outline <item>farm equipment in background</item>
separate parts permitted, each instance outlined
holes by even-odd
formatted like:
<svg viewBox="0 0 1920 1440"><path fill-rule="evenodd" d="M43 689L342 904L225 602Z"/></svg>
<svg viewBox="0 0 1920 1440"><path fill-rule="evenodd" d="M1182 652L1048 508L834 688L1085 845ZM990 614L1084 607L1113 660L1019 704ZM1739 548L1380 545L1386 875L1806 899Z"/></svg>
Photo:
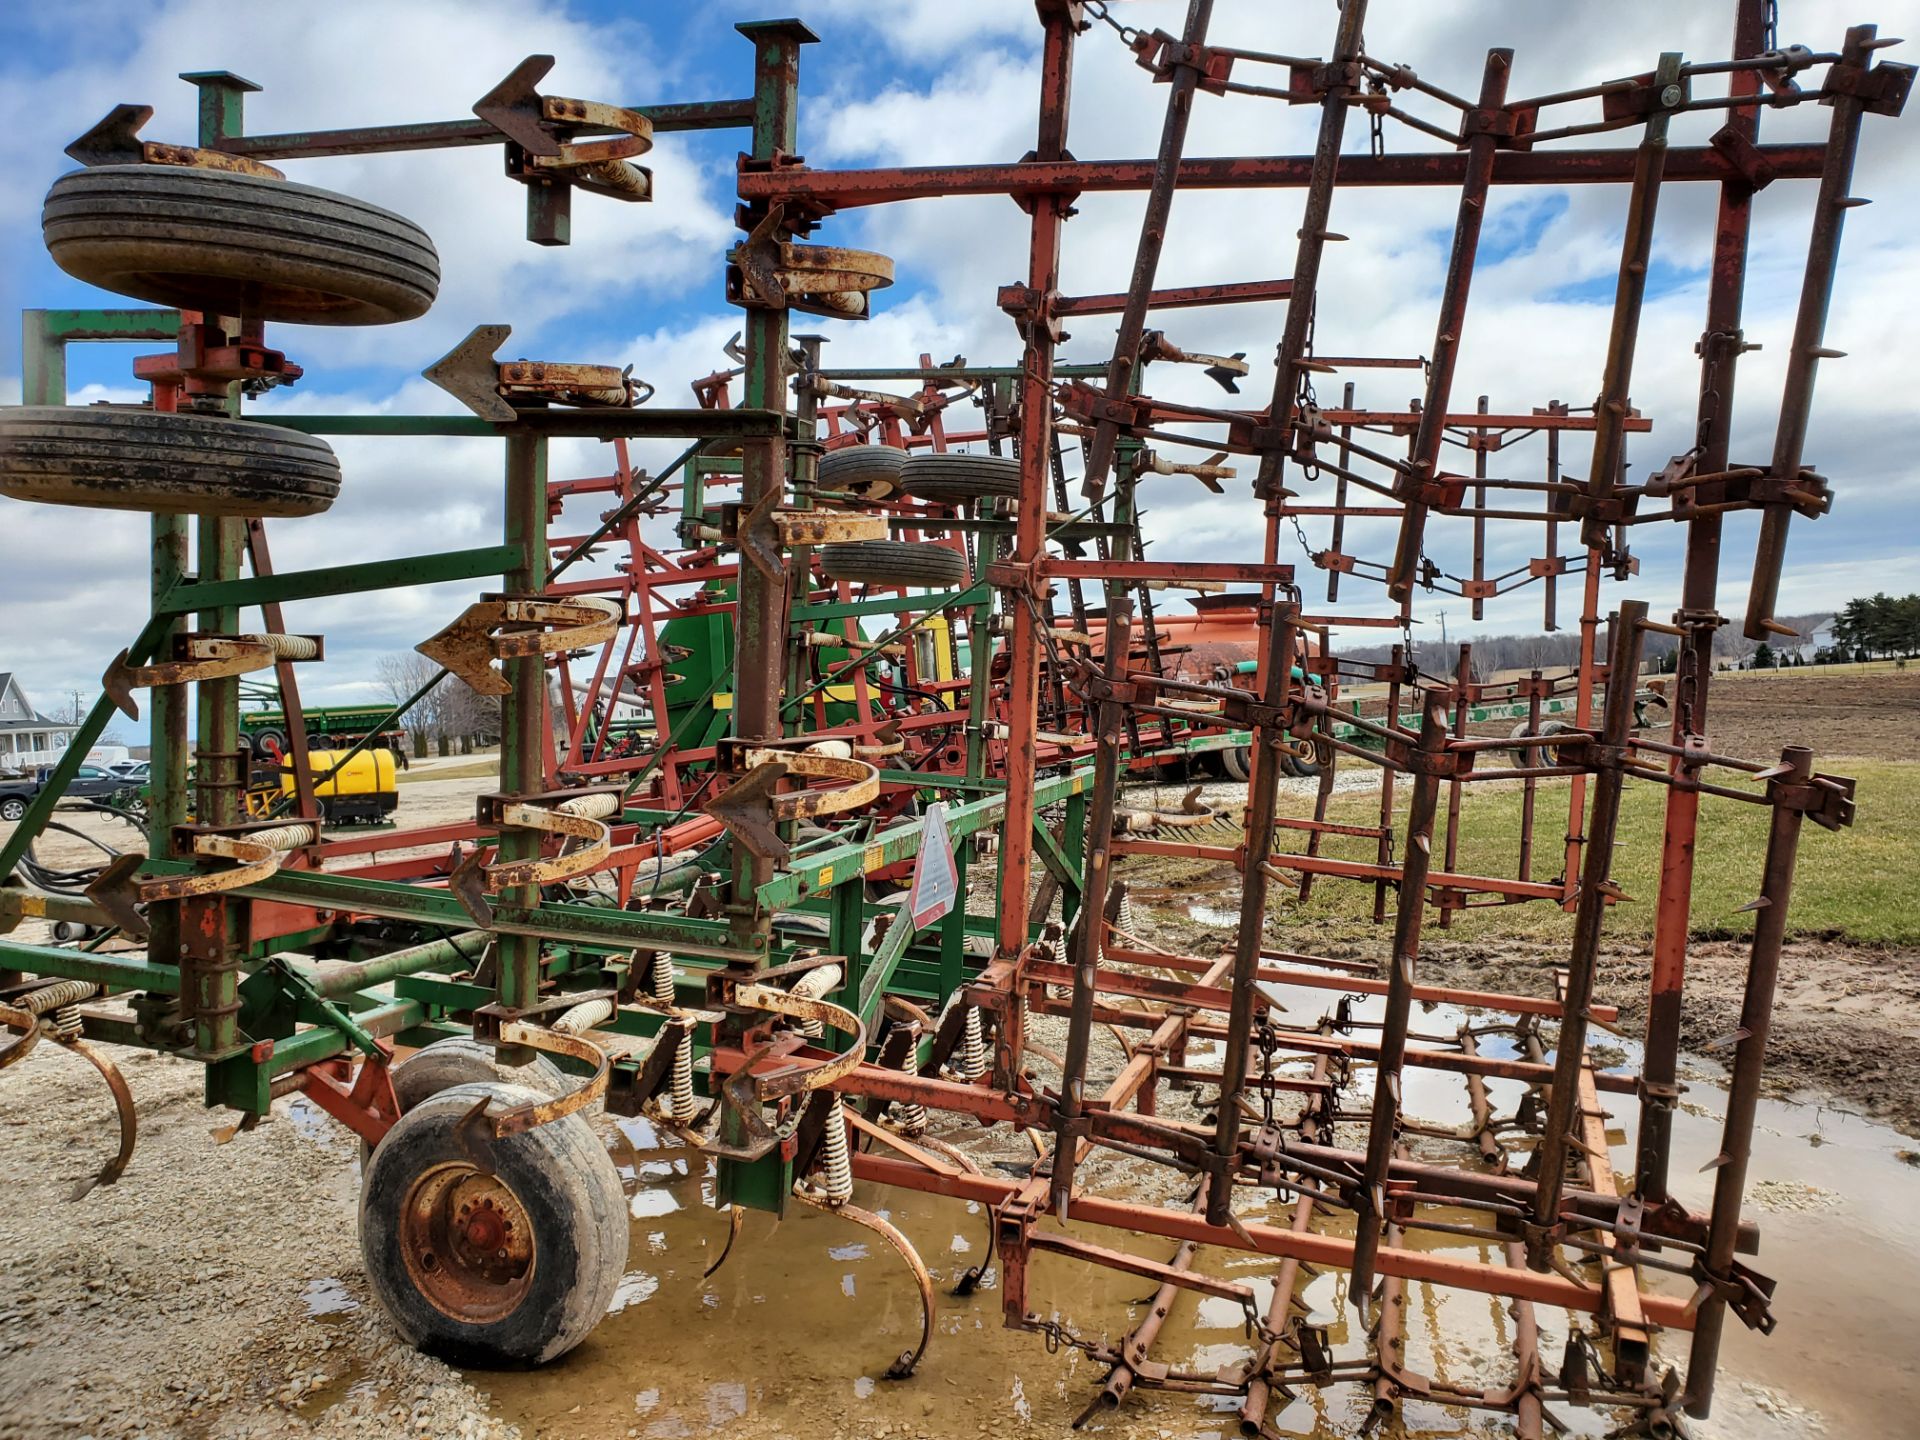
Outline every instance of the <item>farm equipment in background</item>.
<svg viewBox="0 0 1920 1440"><path fill-rule="evenodd" d="M1736 0L1734 55L1509 101L1512 51L1489 52L1478 100L1453 95L1361 46L1366 0L1346 0L1325 62L1211 45L1201 2L1178 37L1123 27L1099 5L1042 0L1037 144L1004 163L828 170L805 163L796 126L805 25L752 21L753 95L645 108L538 93L551 58L532 56L457 121L249 136L240 77L201 71L198 146L140 141L146 107L122 106L80 141L44 212L49 248L76 277L169 309L29 312L25 406L0 411L0 493L153 514L152 610L71 744L81 754L136 692L152 712L148 852L0 893L0 927L28 917L117 926L133 945L85 950L0 940L1 1064L40 1039L162 1048L205 1065L207 1101L257 1116L298 1090L371 1146L358 1215L369 1283L406 1339L483 1365L541 1364L581 1343L624 1275L629 1215L616 1169L583 1111L637 1115L711 1159L716 1206L831 1212L887 1241L914 1272L923 1333L887 1373L910 1376L935 1329L932 1279L905 1235L853 1201L856 1181L962 1198L987 1217L1005 1324L1086 1354L1107 1377L1088 1410L1158 1388L1233 1405L1250 1435L1302 1389L1356 1385L1362 1434L1392 1420L1404 1398L1504 1413L1528 1440L1565 1424L1547 1406L1604 1406L1623 1434L1672 1435L1709 1408L1726 1321L1771 1330L1775 1301L1741 1208L1801 824L1848 825L1853 787L1792 745L1773 764L1717 754L1706 729L1722 516L1760 512L1746 632L1768 633L1791 519L1825 511L1829 484L1802 461L1862 117L1898 114L1913 76L1861 25L1833 52L1774 45L1765 0ZM467 414L337 416L242 403L299 375L266 325L391 323L423 314L438 290L432 243L403 217L283 179L269 161L495 142L526 192L529 239L564 245L576 193L643 204L655 130L747 129L725 288L745 315L738 361L676 410L618 366L497 359L510 327L483 324L426 372ZM343 838L329 831L294 674L321 649L284 625L283 603L456 581L487 587L417 648L501 706L500 778L465 824ZM1455 411L1453 373L1493 185L1628 186L1614 322L1592 410ZM998 294L1022 353L997 371L920 365L905 397L865 389L884 375L831 371L791 316L866 317L893 261L810 238L848 209L957 194L1009 195L1026 217L1029 266ZM1697 812L1701 800L1765 807L1770 827L1710 1208L1691 1211L1668 1184ZM504 521L498 544L277 574L263 526L325 511L341 481L326 435L475 437L501 447ZM1336 355L1318 280L1338 189L1457 186L1460 210L1429 359ZM1660 188L1709 183L1720 195L1693 448L1629 485L1623 446L1648 424L1628 396ZM1578 666L1527 682L1524 733L1475 737L1470 646L1447 677L1408 664L1414 591L1486 599L1581 575ZM1821 181L1770 461L1735 465L1726 450L1750 209L1763 187ZM1593 996L1627 780L1667 790L1648 1030L1636 1073L1594 1065L1588 1027L1618 1018ZM1246 1317L1247 1353L1191 1375L1151 1357L1158 1319L1111 1344L1034 1294L1039 1253L1155 1281L1155 1317L1191 1289ZM1156 286L1170 205L1193 186L1305 190L1289 278ZM1576 926L1549 994L1500 994L1417 983L1427 913L1529 901L1569 907ZM1167 91L1167 127L1155 160L1076 160L1067 141L1074 52L1112 29ZM1231 947L1172 954L1128 932L1114 860L1162 853L1233 868L1243 890ZM1154 395L1164 366L1199 363L1232 394L1247 362L1178 346L1148 315L1242 302L1282 306L1271 403L1224 408ZM1528 829L1512 876L1465 871L1455 848L1462 795L1484 782L1565 786L1567 823L1555 877L1534 878ZM1410 1369L1410 1286L1504 1297L1513 1320L1506 1378L1475 1388ZM1247 806L1231 837L1118 804L1128 770L1245 735ZM1323 877L1373 886L1378 964L1265 948L1270 892ZM1122 294L1061 293L1065 228L1085 190L1146 192L1132 281ZM1140 487L1184 474L1238 513L1249 559L1150 560L1138 527ZM1312 155L1188 158L1186 117L1226 93L1319 108ZM1183 676L1162 587L1253 595L1254 653ZM287 704L285 814L247 815L252 745L238 677L270 670ZM1687 526L1686 594L1671 626L1600 590L1633 574L1633 526ZM103 339L164 345L134 363L153 405L69 407L64 346ZM1641 645L1653 629L1681 637L1671 744L1632 732ZM1314 377L1360 367L1419 370L1420 403L1388 414L1320 405ZM1468 1128L1416 1132L1402 1102L1408 1071L1459 1082ZM989 1173L932 1125L1029 1134L1041 1162ZM1334 762L1380 771L1378 825L1328 821ZM0 846L0 877L12 875L80 763L71 751ZM1499 1013L1501 1047L1413 1030L1416 1003ZM1108 1192L1099 1159L1139 1161L1193 1198L1179 1209ZM1336 1334L1295 1292L1311 1270L1341 1270L1359 1322ZM1826 143L1758 144L1760 111L1822 102ZM613 475L552 481L554 437L611 441ZM1059 365L1067 320L1117 316L1110 362ZM1546 553L1490 576L1488 524L1539 525ZM1616 1094L1636 1107L1634 1177L1616 1181L1601 1102ZM1289 813L1278 784L1289 758L1321 767L1311 815ZM1489 474L1488 456L1539 435L1545 479ZM1391 561L1349 554L1343 524L1391 520ZM1698 111L1725 125L1711 147L1668 145L1669 121ZM1099 1226L1178 1244L1167 1262L1085 1238ZM687 448L651 477L630 464L627 442L672 439ZM1396 638L1385 663L1341 658L1335 631ZM1327 608L1310 608L1283 543L1327 573ZM1556 445L1570 431L1593 436L1589 474L1561 476ZM1160 1113L1160 1098L1198 1085L1217 1098L1193 1121ZM333 755L380 743L440 674ZM596 525L553 533L573 496L611 497ZM1091 1068L1096 1026L1128 1035L1116 1073ZM625 569L594 578L573 568L599 546L626 545ZM1448 148L1385 154L1389 119ZM1340 707L1354 684L1383 687L1377 720ZM1640 146L1569 149L1563 141L1632 128ZM1321 853L1332 833L1379 847L1371 860ZM1369 154L1342 147L1349 114L1375 127ZM985 412L977 433L946 428L963 395ZM1250 1257L1274 1264L1268 1302L1243 1280ZM1542 1310L1570 1337L1562 1357L1542 1347ZM1550 734L1544 708L1570 696L1569 728ZM1448 443L1475 455L1471 474L1441 464ZM1496 1114L1492 1079L1525 1097ZM1301 520L1333 522L1316 551Z"/></svg>
<svg viewBox="0 0 1920 1440"><path fill-rule="evenodd" d="M363 706L302 706L299 711L305 720L308 743L352 744L370 736L374 742L406 760L407 731L396 722L390 705L380 704ZM289 719L278 687L241 681L240 727L243 739L258 760L278 764L289 752Z"/></svg>

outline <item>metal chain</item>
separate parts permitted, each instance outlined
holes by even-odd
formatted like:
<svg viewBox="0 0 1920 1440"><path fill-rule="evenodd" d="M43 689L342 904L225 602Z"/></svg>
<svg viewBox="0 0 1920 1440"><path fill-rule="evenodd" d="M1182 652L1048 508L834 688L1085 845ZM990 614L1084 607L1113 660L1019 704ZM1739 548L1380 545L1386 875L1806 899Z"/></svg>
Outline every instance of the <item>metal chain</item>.
<svg viewBox="0 0 1920 1440"><path fill-rule="evenodd" d="M1768 52L1778 51L1779 9L1778 0L1765 0L1765 12L1763 36L1763 49Z"/></svg>
<svg viewBox="0 0 1920 1440"><path fill-rule="evenodd" d="M1042 1335L1049 1355L1057 1354L1062 1345L1084 1352L1090 1357L1103 1363L1111 1363L1115 1356L1111 1348L1103 1342L1090 1341L1079 1336L1062 1322L1034 1317L1028 1320L1028 1326Z"/></svg>
<svg viewBox="0 0 1920 1440"><path fill-rule="evenodd" d="M1110 15L1107 4L1100 0L1085 0L1085 8L1093 17L1109 26L1131 48L1136 38L1145 33L1139 29L1119 22Z"/></svg>
<svg viewBox="0 0 1920 1440"><path fill-rule="evenodd" d="M1383 158L1386 152L1384 125L1384 109L1369 107L1370 133L1370 152L1373 158ZM1368 83L1369 92L1374 95L1384 94L1387 88L1385 83L1379 76L1371 76Z"/></svg>
<svg viewBox="0 0 1920 1440"><path fill-rule="evenodd" d="M1311 560L1317 553L1310 543L1299 518L1296 514L1289 513L1287 517L1290 521L1294 530L1299 544L1303 551Z"/></svg>

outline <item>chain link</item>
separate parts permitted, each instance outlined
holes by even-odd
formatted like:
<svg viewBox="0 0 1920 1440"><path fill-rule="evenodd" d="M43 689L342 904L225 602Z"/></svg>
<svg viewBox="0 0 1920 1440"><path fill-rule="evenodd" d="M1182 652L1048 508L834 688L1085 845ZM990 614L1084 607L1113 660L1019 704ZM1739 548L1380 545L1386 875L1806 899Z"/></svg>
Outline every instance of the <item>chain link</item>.
<svg viewBox="0 0 1920 1440"><path fill-rule="evenodd" d="M1765 13L1763 37L1763 46L1766 51L1773 52L1779 49L1778 37L1779 27L1779 7L1778 0L1765 0Z"/></svg>
<svg viewBox="0 0 1920 1440"><path fill-rule="evenodd" d="M1295 532L1297 540L1303 551L1311 560L1317 553L1311 544L1297 515L1289 513L1288 517Z"/></svg>
<svg viewBox="0 0 1920 1440"><path fill-rule="evenodd" d="M1145 33L1139 29L1125 24L1111 17L1107 4L1101 0L1085 0L1085 8L1094 18L1109 26L1131 48L1137 38Z"/></svg>

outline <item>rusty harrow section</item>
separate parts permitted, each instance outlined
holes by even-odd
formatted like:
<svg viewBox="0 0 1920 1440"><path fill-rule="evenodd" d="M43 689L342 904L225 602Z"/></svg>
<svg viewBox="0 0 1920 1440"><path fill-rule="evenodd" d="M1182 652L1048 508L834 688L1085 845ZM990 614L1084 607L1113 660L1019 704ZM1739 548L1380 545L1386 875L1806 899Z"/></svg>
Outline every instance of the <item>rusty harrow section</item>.
<svg viewBox="0 0 1920 1440"><path fill-rule="evenodd" d="M753 22L751 97L633 107L539 93L551 59L532 55L456 121L248 136L239 77L203 72L197 146L141 140L150 108L123 105L80 140L47 205L49 247L75 275L174 310L29 313L28 406L0 417L0 492L154 512L154 603L63 764L0 851L0 919L113 927L86 948L0 940L1 1067L47 1038L91 1057L115 1088L123 1142L93 1184L118 1181L133 1150L132 1106L99 1041L191 1054L243 1127L297 1089L373 1144L362 1222L369 1276L408 1338L506 1364L550 1360L583 1339L622 1268L624 1232L576 1243L618 1184L583 1115L596 1099L710 1152L736 1238L745 1208L816 1207L874 1231L914 1270L924 1330L888 1373L910 1376L932 1336L936 1293L908 1238L854 1200L857 1181L958 1196L986 1207L1007 1324L1089 1353L1107 1372L1086 1413L1155 1390L1228 1397L1246 1435L1286 1433L1281 1412L1308 1387L1360 1386L1362 1433L1411 1400L1506 1413L1523 1437L1562 1432L1569 1407L1605 1406L1622 1434L1672 1435L1709 1410L1726 1316L1769 1330L1774 1299L1740 1206L1801 826L1849 824L1853 789L1799 746L1753 761L1716 751L1707 712L1724 516L1759 514L1744 631L1771 634L1790 524L1825 512L1833 490L1803 452L1864 120L1899 114L1913 75L1862 25L1828 51L1780 42L1765 0L1735 0L1730 53L1513 99L1513 52L1489 51L1477 96L1454 96L1369 45L1366 0L1346 0L1321 59L1214 45L1211 0L1191 0L1180 35L1136 29L1096 0L1042 0L1037 134L1023 159L954 166L822 171L800 155L801 24ZM236 237L209 220L201 256L129 257L128 221L92 235L64 207L134 195L200 224L211 192L240 214L328 213L340 197L287 184L269 160L498 143L538 244L566 243L574 193L645 204L656 135L744 129L738 242L718 263L744 326L684 409L617 365L499 358L510 327L486 323L425 372L468 408L462 417L299 417L242 403L301 377L266 323L380 323L420 313L438 282L430 242L401 217L356 208L400 260L377 286L302 248L296 285L222 268ZM500 780L460 825L346 836L324 803L352 754L315 768L294 675L325 643L286 629L285 603L483 577L493 587L419 644L439 672L353 749L375 742L450 674L501 701ZM1611 329L1592 404L1455 395L1484 213L1495 185L1615 186L1625 219ZM813 240L846 208L979 193L1012 197L1027 218L1027 268L994 296L1021 347L1011 363L835 370L791 312L857 321L885 299L892 259ZM499 545L277 575L263 521L324 511L341 479L323 434L496 438L507 517ZM1709 1210L1693 1213L1669 1193L1694 842L1701 800L1765 807L1771 825ZM1339 196L1356 186L1444 187L1459 203L1430 346L1421 357L1327 354ZM1692 447L1634 483L1624 455L1651 425L1631 384L1660 196L1670 184L1710 184L1719 197ZM1817 193L1775 435L1765 462L1734 459L1730 430L1752 209L1809 181ZM1594 995L1626 785L1666 792L1649 1020L1637 1068L1596 1068L1587 1033L1619 1018ZM90 743L144 689L155 769L138 852L77 875L40 866L30 851ZM1183 191L1298 189L1302 213L1289 275L1161 286L1161 252ZM1423 933L1474 906L1532 902L1570 910L1574 934L1547 994L1505 994L1422 982ZM1576 664L1489 680L1465 644L1439 668L1415 664L1419 596L1486 603L1537 583L1549 631L1578 578ZM1152 159L1079 160L1068 138L1075 51L1118 39L1163 91L1166 121ZM1214 860L1241 876L1232 943L1198 955L1160 948L1133 918L1124 867L1141 855ZM1494 1383L1420 1373L1409 1358L1410 1285L1493 1296L1510 1306L1511 1367ZM1266 939L1271 902L1343 880L1370 888L1381 940L1371 962L1280 951ZM1099 190L1144 194L1131 281L1117 294L1062 293L1075 201ZM1317 111L1317 144L1303 156L1189 156L1191 112L1229 94ZM1246 516L1247 554L1191 562L1149 558L1140 496L1170 479ZM1263 377L1189 312L1269 305L1278 346L1268 403L1204 405L1153 393L1170 366L1196 365L1231 397ZM1136 1325L1054 1313L1034 1257L1111 1267L1157 1287ZM1202 1374L1154 1356L1157 1335L1184 1291L1245 1313L1245 1357ZM150 405L66 409L64 346L92 339L171 345L134 363ZM1684 525L1683 601L1669 623L1601 589L1636 576L1635 527ZM286 781L259 791L239 721L239 675L271 669L287 713ZM1466 869L1460 817L1473 786L1516 789L1523 818L1511 866ZM1200 769L1245 785L1243 802L1142 803L1124 783ZM1026 1132L1037 1158L1028 1174L988 1173L962 1141L978 1125ZM1763 144L1763 112L1817 102L1829 115L1825 143ZM1379 813L1363 825L1329 819L1337 771L1377 772ZM610 474L550 476L554 435L608 441ZM1111 355L1068 363L1063 321L1114 316ZM1108 1182L1120 1164L1171 1180L1183 1204L1144 1204ZM1274 1261L1272 1299L1213 1270L1232 1251ZM1670 685L1640 682L1649 633L1679 642ZM1608 1119L1632 1111L1633 1173L1613 1172ZM1704 147L1670 143L1672 121L1704 112L1722 123ZM1342 1272L1339 1313L1307 1309L1304 1282ZM1438 1124L1408 1097L1439 1085L1467 1118ZM632 447L667 438L686 448L650 474ZM241 480L203 473L218 446L249 459ZM1360 373L1418 394L1362 406ZM1539 537L1501 571L1511 533Z"/></svg>

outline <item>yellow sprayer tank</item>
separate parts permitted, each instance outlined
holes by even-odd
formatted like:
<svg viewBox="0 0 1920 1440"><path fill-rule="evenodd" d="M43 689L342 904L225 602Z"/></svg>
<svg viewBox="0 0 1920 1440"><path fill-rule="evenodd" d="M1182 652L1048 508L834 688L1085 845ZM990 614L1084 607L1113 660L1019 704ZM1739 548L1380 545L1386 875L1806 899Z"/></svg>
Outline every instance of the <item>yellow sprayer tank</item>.
<svg viewBox="0 0 1920 1440"><path fill-rule="evenodd" d="M394 754L383 745L371 746L348 758L348 751L312 750L309 757L316 783L315 790L323 818L334 823L375 822L394 811L398 802ZM295 778L290 760L281 762L281 788L284 795L295 793ZM339 773L328 776L339 765Z"/></svg>

